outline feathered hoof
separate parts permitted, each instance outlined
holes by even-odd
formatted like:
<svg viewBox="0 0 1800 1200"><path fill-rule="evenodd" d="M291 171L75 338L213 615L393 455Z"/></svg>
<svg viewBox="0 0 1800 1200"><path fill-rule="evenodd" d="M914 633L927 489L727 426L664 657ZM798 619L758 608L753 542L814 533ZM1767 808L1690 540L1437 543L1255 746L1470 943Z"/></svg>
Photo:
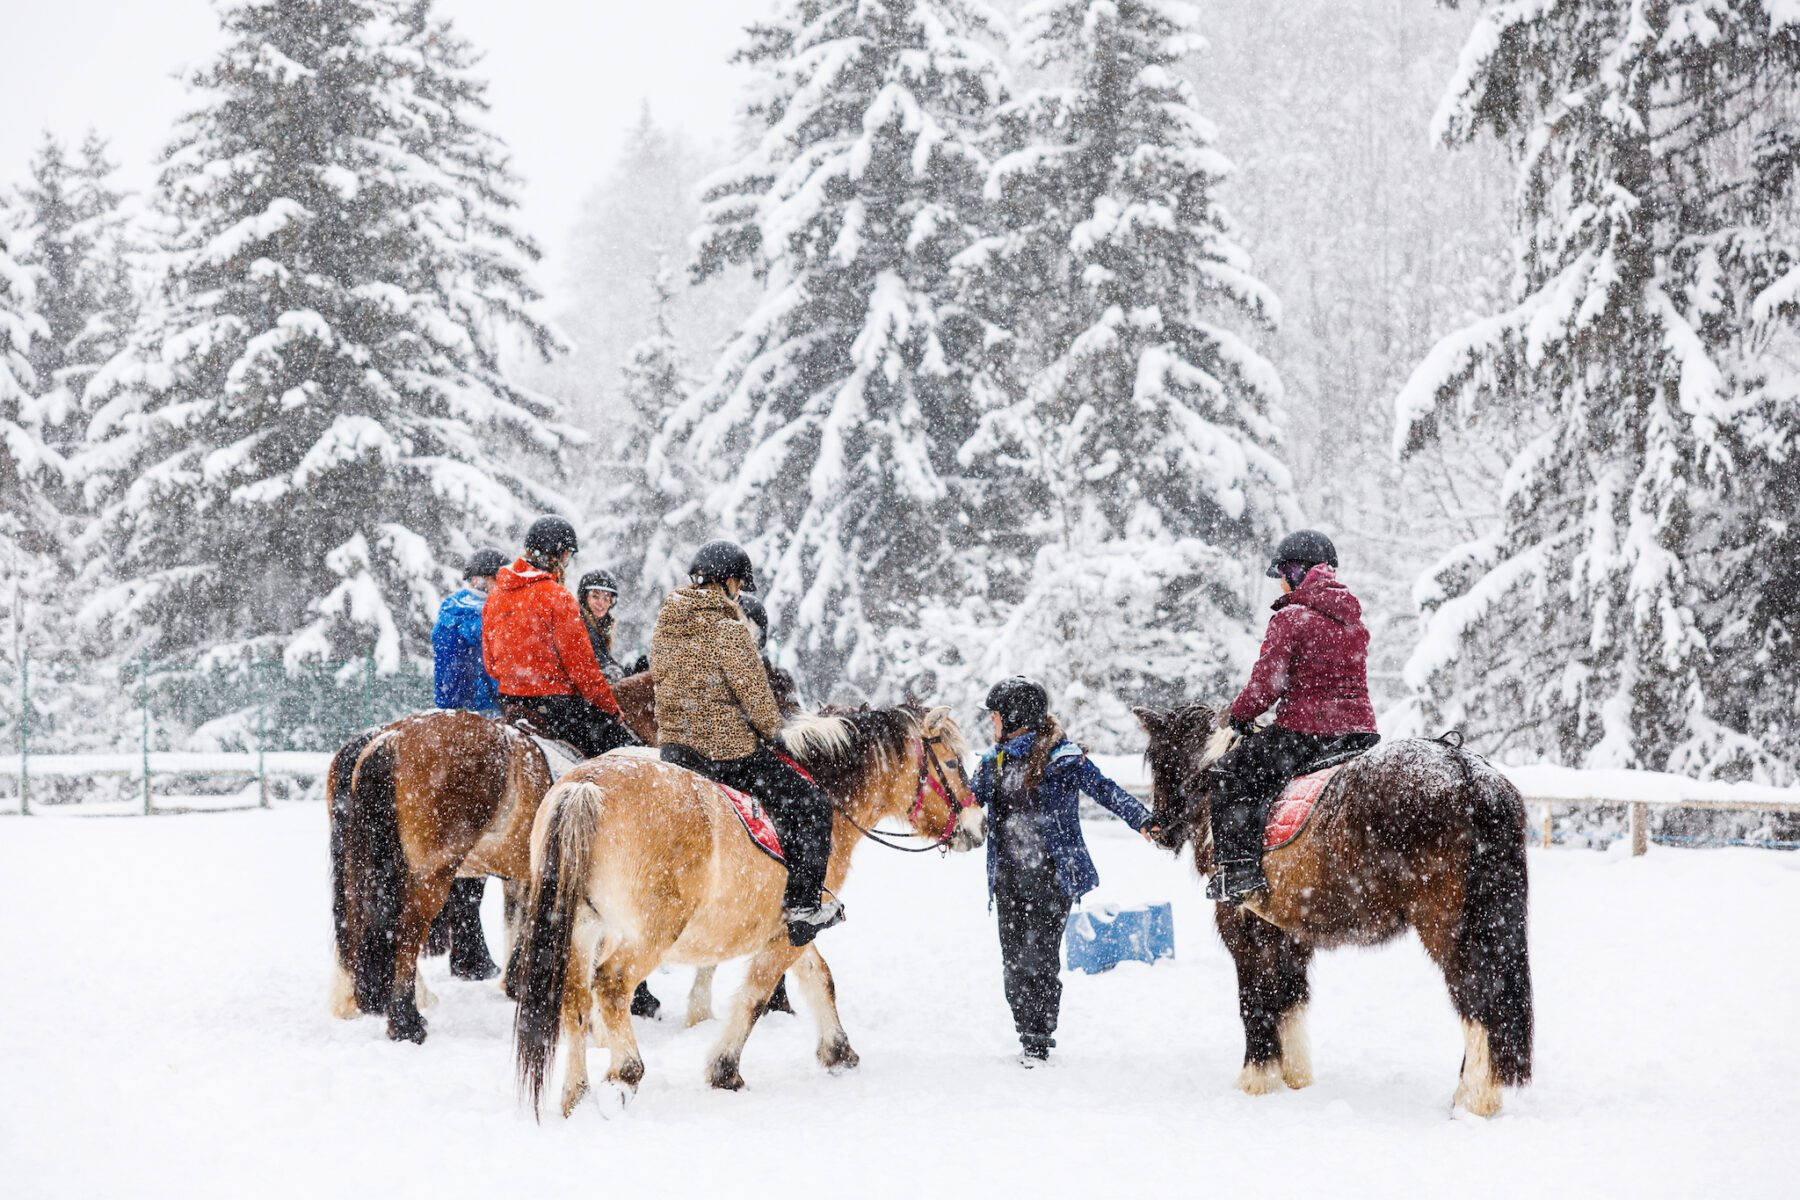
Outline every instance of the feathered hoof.
<svg viewBox="0 0 1800 1200"><path fill-rule="evenodd" d="M1500 1088L1489 1086L1470 1086L1465 1084L1459 1086L1453 1098L1452 1107L1453 1114L1459 1111L1484 1119L1495 1117L1502 1111L1503 1100Z"/></svg>
<svg viewBox="0 0 1800 1200"><path fill-rule="evenodd" d="M393 1041L404 1041L421 1045L427 1038L427 1022L417 1012L409 1014L390 1014L387 1026L387 1037Z"/></svg>
<svg viewBox="0 0 1800 1200"><path fill-rule="evenodd" d="M564 1118L569 1119L588 1092L588 1088L585 1082L580 1082L570 1086L566 1086L561 1099L561 1110Z"/></svg>
<svg viewBox="0 0 1800 1200"><path fill-rule="evenodd" d="M737 1063L732 1060L717 1060L710 1067L708 1073L708 1083L715 1089L735 1091L745 1088L745 1082L739 1071Z"/></svg>
<svg viewBox="0 0 1800 1200"><path fill-rule="evenodd" d="M831 1074L839 1074L856 1068L861 1060L845 1038L839 1038L821 1046L818 1052L818 1060Z"/></svg>
<svg viewBox="0 0 1800 1200"><path fill-rule="evenodd" d="M636 1095L636 1089L618 1080L606 1080L589 1093L595 1109L603 1119L611 1120L625 1113Z"/></svg>
<svg viewBox="0 0 1800 1200"><path fill-rule="evenodd" d="M1237 1089L1248 1095L1267 1095L1283 1090L1286 1086L1281 1074L1279 1062L1273 1060L1260 1064L1245 1064L1236 1081Z"/></svg>

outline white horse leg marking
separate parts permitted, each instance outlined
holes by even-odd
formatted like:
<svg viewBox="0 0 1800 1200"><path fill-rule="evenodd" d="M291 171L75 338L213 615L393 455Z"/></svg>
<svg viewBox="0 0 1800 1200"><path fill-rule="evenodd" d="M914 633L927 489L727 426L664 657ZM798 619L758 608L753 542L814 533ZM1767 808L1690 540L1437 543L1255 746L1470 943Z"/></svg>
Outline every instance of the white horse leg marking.
<svg viewBox="0 0 1800 1200"><path fill-rule="evenodd" d="M713 988L716 966L704 966L697 969L689 997L686 1021L687 1027L693 1027L713 1018Z"/></svg>
<svg viewBox="0 0 1800 1200"><path fill-rule="evenodd" d="M836 1007L834 985L828 968L815 946L809 946L790 971L813 1016L818 1036L817 1056L821 1064L834 1073L854 1068L859 1064L859 1057L851 1047Z"/></svg>
<svg viewBox="0 0 1800 1200"><path fill-rule="evenodd" d="M1261 1064L1245 1064L1236 1082L1237 1089L1249 1095L1266 1095L1282 1090L1284 1084L1280 1061L1272 1060Z"/></svg>
<svg viewBox="0 0 1800 1200"><path fill-rule="evenodd" d="M330 993L330 1011L336 1019L351 1019L359 1014L355 999L354 982L349 973L333 951L333 976Z"/></svg>
<svg viewBox="0 0 1800 1200"><path fill-rule="evenodd" d="M1281 1077L1288 1087L1296 1089L1305 1088L1313 1083L1313 1071L1306 1020L1307 1005L1303 1003L1292 1007L1283 1016L1278 1026L1277 1034L1281 1050L1280 1071Z"/></svg>
<svg viewBox="0 0 1800 1200"><path fill-rule="evenodd" d="M426 983L422 963L415 968L415 1005L422 1010L435 1006L438 999Z"/></svg>
<svg viewBox="0 0 1800 1200"><path fill-rule="evenodd" d="M1487 1029L1477 1022L1464 1020L1465 1054L1459 1084L1453 1099L1453 1108L1460 1108L1476 1116L1492 1117L1502 1109L1501 1089L1494 1073Z"/></svg>

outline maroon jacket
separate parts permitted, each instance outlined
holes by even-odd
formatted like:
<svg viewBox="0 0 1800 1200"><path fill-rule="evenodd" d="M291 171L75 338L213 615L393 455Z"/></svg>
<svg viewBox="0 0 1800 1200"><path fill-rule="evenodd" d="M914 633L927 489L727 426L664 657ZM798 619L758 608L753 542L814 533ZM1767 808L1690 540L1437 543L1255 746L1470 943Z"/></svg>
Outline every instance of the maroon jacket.
<svg viewBox="0 0 1800 1200"><path fill-rule="evenodd" d="M1276 725L1293 731L1324 736L1377 731L1368 691L1366 672L1369 635L1361 620L1360 603L1324 563L1309 570L1299 587L1277 599L1251 679L1229 709L1235 720L1251 722L1279 700Z"/></svg>

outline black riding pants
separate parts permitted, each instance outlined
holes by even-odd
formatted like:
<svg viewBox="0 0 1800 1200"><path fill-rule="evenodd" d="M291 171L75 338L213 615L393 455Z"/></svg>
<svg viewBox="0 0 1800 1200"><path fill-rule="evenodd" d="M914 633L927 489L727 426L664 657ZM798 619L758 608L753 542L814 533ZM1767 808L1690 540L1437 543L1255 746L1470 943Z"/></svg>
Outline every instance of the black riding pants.
<svg viewBox="0 0 1800 1200"><path fill-rule="evenodd" d="M623 722L576 695L529 697L501 695L500 700L504 710L527 712L535 725L546 735L566 742L587 758L596 757L618 747L639 744L639 740Z"/></svg>
<svg viewBox="0 0 1800 1200"><path fill-rule="evenodd" d="M1005 994L1022 1044L1051 1046L1058 1021L1062 991L1060 949L1071 902L1058 885L1054 865L1047 859L1037 866L1026 868L1007 863L997 875L995 894L1002 957Z"/></svg>
<svg viewBox="0 0 1800 1200"><path fill-rule="evenodd" d="M1268 811L1288 782L1312 763L1335 755L1368 748L1379 741L1379 734L1363 733L1323 736L1272 726L1259 733L1241 737L1215 767L1223 782L1212 790L1211 815L1216 863L1260 860Z"/></svg>
<svg viewBox="0 0 1800 1200"><path fill-rule="evenodd" d="M785 907L805 907L820 903L831 853L832 815L830 799L822 789L763 746L745 758L726 760L707 759L685 745L666 745L661 748L662 760L694 771L720 783L756 797L764 805L780 839L789 874L784 899Z"/></svg>

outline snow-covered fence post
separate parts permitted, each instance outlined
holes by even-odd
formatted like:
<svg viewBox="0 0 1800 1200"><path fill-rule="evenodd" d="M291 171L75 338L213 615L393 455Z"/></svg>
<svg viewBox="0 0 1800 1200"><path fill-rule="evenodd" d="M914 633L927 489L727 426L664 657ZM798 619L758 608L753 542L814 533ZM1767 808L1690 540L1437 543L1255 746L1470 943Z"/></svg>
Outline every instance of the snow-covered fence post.
<svg viewBox="0 0 1800 1200"><path fill-rule="evenodd" d="M1546 849L1551 848L1553 841L1553 823L1552 806L1547 802L1541 805L1541 846Z"/></svg>
<svg viewBox="0 0 1800 1200"><path fill-rule="evenodd" d="M153 814L150 766L150 705L148 683L150 668L149 654L146 648L141 657L140 696L142 716L142 779L143 811L146 816Z"/></svg>
<svg viewBox="0 0 1800 1200"><path fill-rule="evenodd" d="M257 773L259 784L260 807L267 809L270 805L265 753L266 747L266 723L264 693L261 665L257 660L254 651L250 651L249 657L257 711Z"/></svg>
<svg viewBox="0 0 1800 1200"><path fill-rule="evenodd" d="M21 701L19 791L21 816L30 814L28 794L29 773L28 768L30 713L29 680L29 651L24 651L21 656Z"/></svg>
<svg viewBox="0 0 1800 1200"><path fill-rule="evenodd" d="M1646 853L1648 845L1648 806L1641 802L1632 802L1629 806L1629 831L1631 846L1631 855L1642 856Z"/></svg>

